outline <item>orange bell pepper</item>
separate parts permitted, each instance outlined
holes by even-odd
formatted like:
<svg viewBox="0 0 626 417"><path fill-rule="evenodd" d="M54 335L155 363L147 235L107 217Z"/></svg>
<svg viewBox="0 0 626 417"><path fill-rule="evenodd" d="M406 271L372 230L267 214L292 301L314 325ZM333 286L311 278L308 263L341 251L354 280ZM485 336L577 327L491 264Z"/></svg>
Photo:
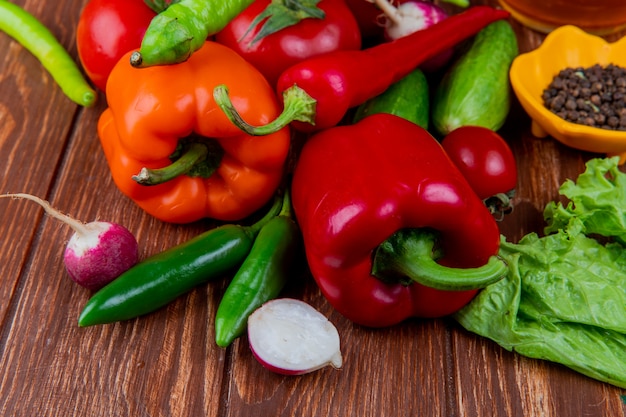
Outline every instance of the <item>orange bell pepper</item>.
<svg viewBox="0 0 626 417"><path fill-rule="evenodd" d="M188 223L205 217L227 221L240 220L253 213L271 199L281 182L290 145L290 132L287 128L266 137L248 135L232 124L213 100L213 89L220 84L229 84L235 105L249 123L263 125L277 117L281 110L276 94L261 74L231 49L208 40L205 45L184 63L138 69L129 64L129 53L121 59L111 72L106 88L108 107L99 118L98 133L113 178L118 188L148 213L161 220L174 223ZM192 156L192 161L172 178L154 179L152 170L164 168L170 171ZM188 156L176 159L180 151ZM147 172L152 176L148 180L142 176Z"/></svg>

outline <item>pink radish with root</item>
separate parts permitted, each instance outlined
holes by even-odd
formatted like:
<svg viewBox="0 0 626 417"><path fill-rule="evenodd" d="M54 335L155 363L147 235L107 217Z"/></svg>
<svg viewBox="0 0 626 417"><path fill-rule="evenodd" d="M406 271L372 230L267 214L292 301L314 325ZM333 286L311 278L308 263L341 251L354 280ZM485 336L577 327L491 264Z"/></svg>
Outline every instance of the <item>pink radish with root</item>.
<svg viewBox="0 0 626 417"><path fill-rule="evenodd" d="M0 195L0 198L27 199L38 203L48 215L70 226L74 232L67 244L64 253L64 264L67 272L71 279L80 285L91 290L97 290L110 282L137 263L138 259L138 244L136 239L130 231L119 224L101 221L83 223L60 212L51 206L49 202L33 195L22 193Z"/></svg>

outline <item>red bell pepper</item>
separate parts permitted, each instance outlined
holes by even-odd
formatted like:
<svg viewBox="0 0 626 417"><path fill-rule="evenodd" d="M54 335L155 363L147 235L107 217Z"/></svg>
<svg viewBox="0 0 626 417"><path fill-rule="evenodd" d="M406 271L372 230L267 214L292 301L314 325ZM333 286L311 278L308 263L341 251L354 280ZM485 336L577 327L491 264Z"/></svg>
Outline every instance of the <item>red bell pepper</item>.
<svg viewBox="0 0 626 417"><path fill-rule="evenodd" d="M217 102L233 122L250 135L265 135L276 131L291 123L295 129L307 132L320 130L337 125L343 118L348 110L382 93L391 85L407 75L425 61L445 51L475 34L491 22L507 18L508 12L487 6L474 6L429 27L393 41L356 51L346 50L331 52L310 58L293 65L283 72L278 81L277 92L283 99L284 112L277 118L264 126L252 126L241 118L227 96L227 86L217 86L214 94Z"/></svg>
<svg viewBox="0 0 626 417"><path fill-rule="evenodd" d="M324 295L339 312L357 324L373 327L390 326L410 317L435 317L448 315L458 310L473 298L478 289L498 280L506 274L507 266L498 257L500 234L496 221L436 140L424 129L400 117L382 113L369 116L354 124L327 129L312 136L304 145L294 172L292 184L293 207L302 231L308 263L313 276Z"/></svg>

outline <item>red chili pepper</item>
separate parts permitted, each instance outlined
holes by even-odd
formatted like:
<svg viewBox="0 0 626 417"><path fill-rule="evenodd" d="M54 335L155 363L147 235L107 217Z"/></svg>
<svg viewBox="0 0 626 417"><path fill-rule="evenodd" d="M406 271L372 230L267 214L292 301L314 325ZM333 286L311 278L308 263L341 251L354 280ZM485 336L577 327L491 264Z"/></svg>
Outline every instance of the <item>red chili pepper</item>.
<svg viewBox="0 0 626 417"><path fill-rule="evenodd" d="M430 27L394 41L358 51L336 51L307 59L285 70L278 80L277 91L283 97L284 111L278 118L264 126L251 126L241 119L232 103L228 100L226 86L218 86L214 92L217 101L232 121L248 134L257 135L269 134L293 122L294 128L308 132L335 126L340 122L348 110L385 91L389 86L408 74L426 60L452 47L475 34L492 21L508 18L509 12L487 6L473 6Z"/></svg>
<svg viewBox="0 0 626 417"><path fill-rule="evenodd" d="M506 273L507 266L496 257L499 248L500 234L496 221L436 140L424 129L402 118L389 114L380 113L369 116L354 124L327 129L312 136L304 145L294 172L292 187L293 208L302 231L309 267L323 294L340 313L356 323L373 327L390 326L412 316L434 317L452 314L471 300L478 289L494 282Z"/></svg>

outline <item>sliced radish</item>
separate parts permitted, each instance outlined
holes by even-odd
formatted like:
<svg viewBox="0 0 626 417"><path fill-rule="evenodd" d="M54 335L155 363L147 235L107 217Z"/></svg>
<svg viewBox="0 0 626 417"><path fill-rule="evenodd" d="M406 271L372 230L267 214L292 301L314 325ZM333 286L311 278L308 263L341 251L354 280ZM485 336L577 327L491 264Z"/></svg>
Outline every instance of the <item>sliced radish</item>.
<svg viewBox="0 0 626 417"><path fill-rule="evenodd" d="M335 368L341 368L343 362L340 347L340 339L337 329L324 315L308 304L299 300L287 298L282 298L267 302L254 312L248 319L248 337L250 346L254 356L261 364L271 371L286 375L299 375L311 372L329 365Z"/></svg>

